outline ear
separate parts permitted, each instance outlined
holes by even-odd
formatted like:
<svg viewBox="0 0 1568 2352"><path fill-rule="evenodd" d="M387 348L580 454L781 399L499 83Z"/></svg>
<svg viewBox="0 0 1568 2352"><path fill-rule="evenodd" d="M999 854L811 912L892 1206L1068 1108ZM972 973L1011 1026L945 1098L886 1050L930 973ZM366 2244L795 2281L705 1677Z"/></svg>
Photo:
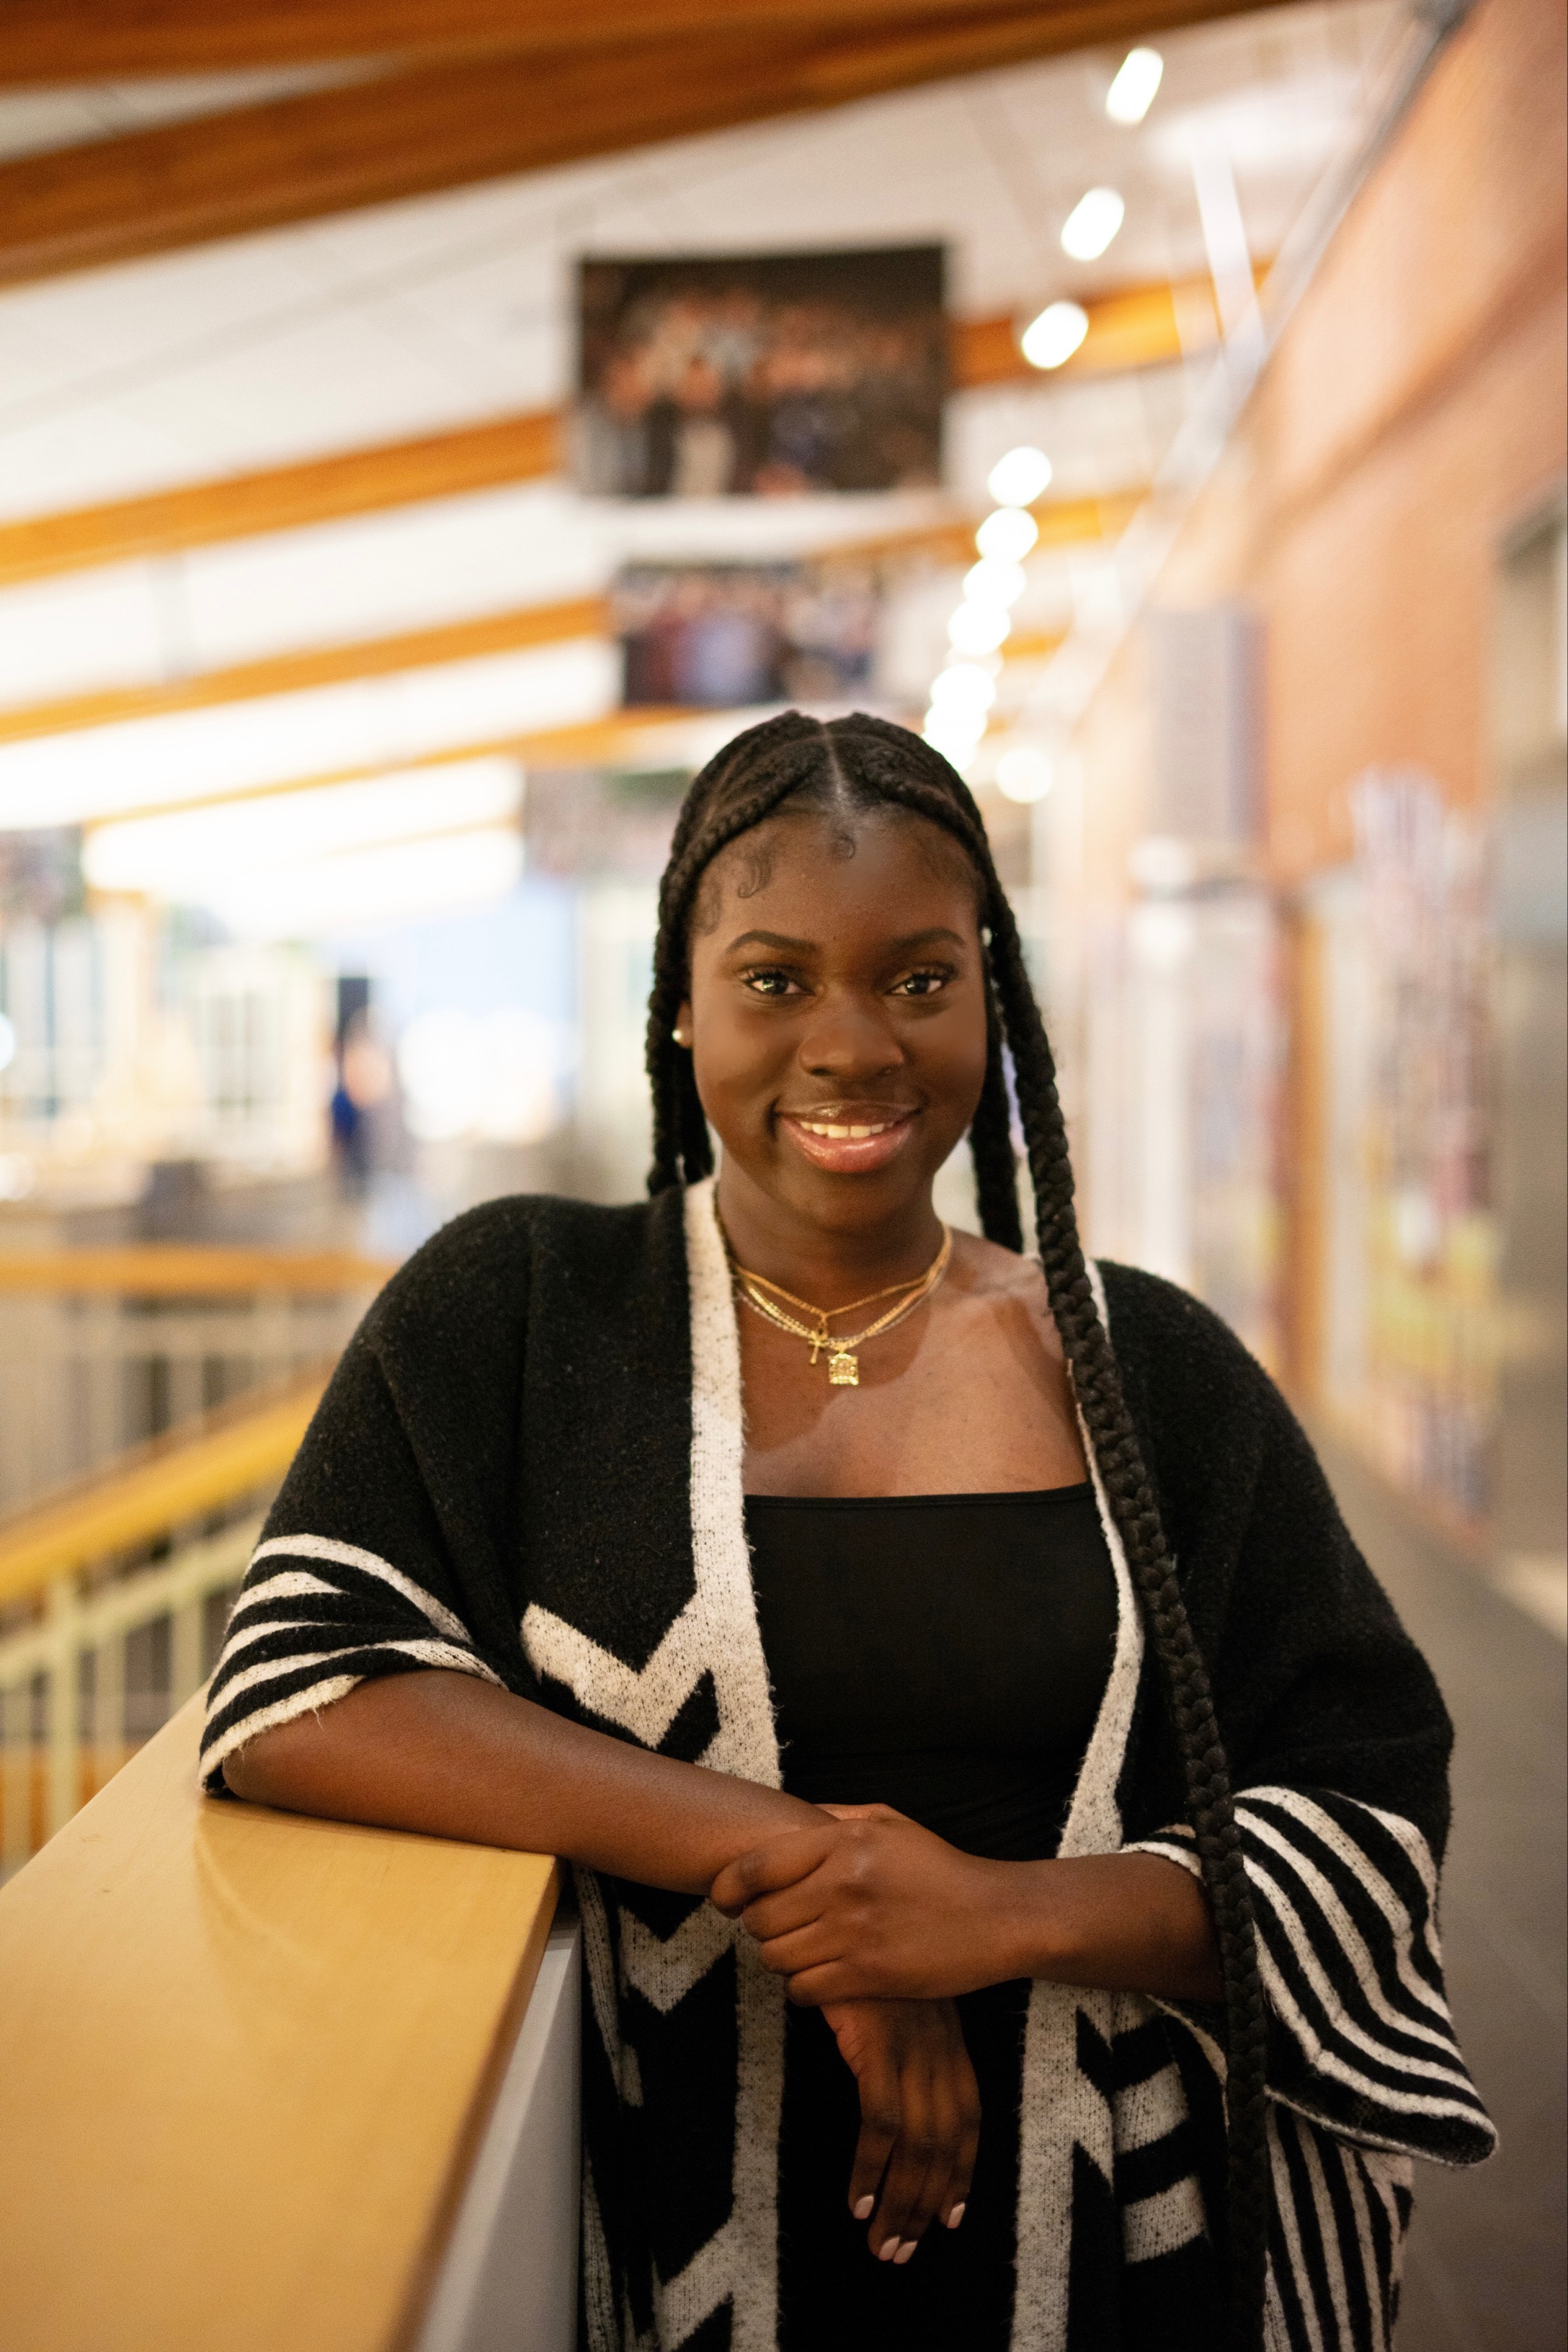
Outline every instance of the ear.
<svg viewBox="0 0 1568 2352"><path fill-rule="evenodd" d="M672 1031L676 1043L689 1048L692 1033L692 1011L690 1000L689 996L681 1001Z"/></svg>

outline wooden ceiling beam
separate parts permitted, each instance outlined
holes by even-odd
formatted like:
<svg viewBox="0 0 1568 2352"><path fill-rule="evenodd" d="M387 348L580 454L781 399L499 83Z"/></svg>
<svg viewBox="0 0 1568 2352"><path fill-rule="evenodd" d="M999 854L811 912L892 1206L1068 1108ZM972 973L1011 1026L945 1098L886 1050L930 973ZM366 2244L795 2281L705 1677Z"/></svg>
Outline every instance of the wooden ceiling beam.
<svg viewBox="0 0 1568 2352"><path fill-rule="evenodd" d="M704 32L547 53L509 53L384 74L312 93L180 121L119 138L22 156L0 166L0 283L16 283L774 117L785 116L1239 10L1251 0L1075 0L1075 5L955 5L934 20L911 9L870 29L822 33L748 26L726 8Z"/></svg>
<svg viewBox="0 0 1568 2352"><path fill-rule="evenodd" d="M309 647L143 686L113 688L0 710L0 744L347 683L608 634L613 625L609 598L595 595L521 607L420 629L331 646ZM972 519L948 522L821 549L806 561L872 563L914 560L966 564L975 554ZM1035 508L1042 549L1114 537L1123 529L1144 494L1132 491L1102 498L1042 501Z"/></svg>
<svg viewBox="0 0 1568 2352"><path fill-rule="evenodd" d="M190 485L177 489L0 524L0 585L329 522L384 509L554 476L563 466L561 415L552 410L523 413L469 426Z"/></svg>
<svg viewBox="0 0 1568 2352"><path fill-rule="evenodd" d="M408 504L509 486L556 475L563 465L563 415L552 410L526 413L455 430L194 485L183 488L0 524L0 587L61 573L338 520ZM1060 373L1092 373L1168 362L1215 338L1215 311L1207 279L1178 285L1128 289L1086 302L1090 324L1084 343ZM953 383L960 390L1041 378L1020 357L1017 318L1004 316L954 322L951 349Z"/></svg>
<svg viewBox="0 0 1568 2352"><path fill-rule="evenodd" d="M374 58L446 58L505 50L546 50L705 32L715 25L831 33L931 16L985 13L985 0L724 0L721 9L714 0L582 0L566 11L554 0L253 0L217 8L211 0L7 0L0 59L0 87L67 84L121 77L224 72Z"/></svg>

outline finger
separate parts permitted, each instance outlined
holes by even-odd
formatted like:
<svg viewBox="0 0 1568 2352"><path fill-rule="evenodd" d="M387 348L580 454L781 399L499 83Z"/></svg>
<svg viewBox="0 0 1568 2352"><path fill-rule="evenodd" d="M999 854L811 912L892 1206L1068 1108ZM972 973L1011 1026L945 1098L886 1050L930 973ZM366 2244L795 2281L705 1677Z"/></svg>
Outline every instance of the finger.
<svg viewBox="0 0 1568 2352"><path fill-rule="evenodd" d="M743 1926L760 1943L813 1925L821 1916L826 1891L822 1873L815 1871L787 1888L750 1900L740 1914Z"/></svg>
<svg viewBox="0 0 1568 2352"><path fill-rule="evenodd" d="M825 1923L816 1922L791 1934L758 1944L758 1956L771 1971L786 1975L829 1964L841 1958L840 1938Z"/></svg>
<svg viewBox="0 0 1568 2352"><path fill-rule="evenodd" d="M899 2132L900 2115L898 2075L889 2057L868 2060L858 2079L861 2121L848 2190L849 2210L858 2221L869 2222L876 2209L878 2193Z"/></svg>
<svg viewBox="0 0 1568 2352"><path fill-rule="evenodd" d="M944 2217L958 2200L952 2195L952 2183L963 2136L963 2122L960 2078L952 2050L935 2052L926 2065L932 2142L923 2179L905 2224L904 2240L918 2244L940 2211ZM898 2259L908 2260L901 2246Z"/></svg>
<svg viewBox="0 0 1568 2352"><path fill-rule="evenodd" d="M866 1973L855 1961L838 1958L801 1970L791 1977L786 1991L792 2004L803 2007L820 2007L845 2000L881 1998L877 1989L867 1980Z"/></svg>
<svg viewBox="0 0 1568 2352"><path fill-rule="evenodd" d="M918 2060L900 2068L899 2082L900 2119L898 2137L888 2166L870 2233L871 2251L882 2261L897 2260L907 2243L912 2252L925 2223L915 2226L914 2216L921 2207L926 2175L938 2152L931 2074L927 2063Z"/></svg>
<svg viewBox="0 0 1568 2352"><path fill-rule="evenodd" d="M961 2125L959 2144L945 2200L938 2209L942 2221L950 2230L962 2224L972 2189L982 2124L982 2110L977 2085L966 2049L958 2083Z"/></svg>
<svg viewBox="0 0 1568 2352"><path fill-rule="evenodd" d="M717 1874L709 1895L718 1908L733 1917L756 1896L793 1885L817 1867L836 1841L837 1832L825 1822L820 1828L810 1826L784 1833L739 1857Z"/></svg>

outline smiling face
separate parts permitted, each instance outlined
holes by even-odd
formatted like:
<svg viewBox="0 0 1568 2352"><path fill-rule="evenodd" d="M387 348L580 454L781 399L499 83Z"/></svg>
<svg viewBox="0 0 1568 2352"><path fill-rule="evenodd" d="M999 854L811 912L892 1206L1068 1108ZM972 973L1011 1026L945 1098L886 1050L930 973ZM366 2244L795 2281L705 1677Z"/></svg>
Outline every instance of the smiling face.
<svg viewBox="0 0 1568 2352"><path fill-rule="evenodd" d="M722 1201L755 1214L769 1208L794 1225L843 1236L930 1219L930 1183L973 1118L986 1062L985 975L977 923L977 882L962 851L934 824L901 813L873 811L851 818L786 810L716 858L699 895L691 932L689 993L681 1013L703 1109L723 1145Z"/></svg>

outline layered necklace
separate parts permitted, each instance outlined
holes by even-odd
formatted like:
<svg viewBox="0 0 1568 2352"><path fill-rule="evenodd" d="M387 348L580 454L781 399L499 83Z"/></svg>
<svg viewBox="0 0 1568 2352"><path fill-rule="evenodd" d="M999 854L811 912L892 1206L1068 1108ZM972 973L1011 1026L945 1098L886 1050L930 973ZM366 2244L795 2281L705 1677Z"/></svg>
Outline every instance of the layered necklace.
<svg viewBox="0 0 1568 2352"><path fill-rule="evenodd" d="M944 1226L938 1253L924 1272L911 1280L893 1285L836 1308L824 1308L795 1296L762 1276L740 1265L730 1251L731 1268L742 1298L763 1318L808 1343L813 1367L826 1351L828 1381L833 1385L859 1385L858 1350L868 1340L896 1328L929 1297L944 1276L952 1255L952 1232ZM828 1328L832 1320L894 1297L899 1302L854 1334L834 1334ZM814 1319L809 1324L799 1319L791 1307Z"/></svg>

